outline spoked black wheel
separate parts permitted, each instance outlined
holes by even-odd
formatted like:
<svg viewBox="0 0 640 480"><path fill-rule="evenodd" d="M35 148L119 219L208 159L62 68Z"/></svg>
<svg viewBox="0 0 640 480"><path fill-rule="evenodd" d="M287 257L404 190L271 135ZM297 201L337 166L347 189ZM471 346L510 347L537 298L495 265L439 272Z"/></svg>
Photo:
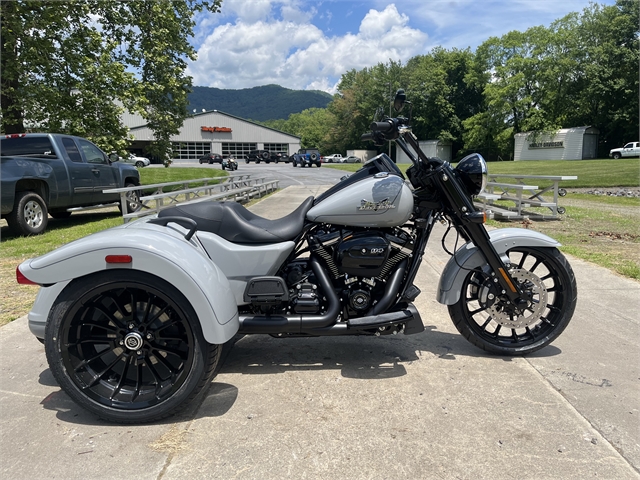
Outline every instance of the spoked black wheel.
<svg viewBox="0 0 640 480"><path fill-rule="evenodd" d="M51 311L45 335L45 348L50 368L63 390L81 406L107 420L126 423L136 423L152 421L174 414L186 406L208 382L218 361L220 349L204 340L195 312L179 291L163 280L141 272L115 270L101 273L71 283L59 297Z"/></svg>
<svg viewBox="0 0 640 480"><path fill-rule="evenodd" d="M524 355L541 349L557 338L567 326L573 314L577 299L577 289L574 274L565 257L556 248L519 247L508 252L511 263L510 273L524 292L524 300L522 308L516 308L510 303L492 276L472 271L465 280L459 302L449 307L449 312L457 329L473 344L489 352L506 355Z"/></svg>

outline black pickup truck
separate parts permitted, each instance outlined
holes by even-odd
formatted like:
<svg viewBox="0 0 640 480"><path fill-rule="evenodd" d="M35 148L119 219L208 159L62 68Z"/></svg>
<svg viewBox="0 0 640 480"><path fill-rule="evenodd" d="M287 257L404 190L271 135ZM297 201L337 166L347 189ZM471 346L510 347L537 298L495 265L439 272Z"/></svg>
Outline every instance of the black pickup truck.
<svg viewBox="0 0 640 480"><path fill-rule="evenodd" d="M133 166L118 162L118 155L108 156L94 144L83 138L68 135L35 133L6 135L0 139L1 214L15 235L30 235L42 233L46 228L49 214L54 218L65 218L71 215L70 208L91 206L119 202L119 194L104 194L103 189L140 186L139 171ZM138 205L137 195L132 191L127 206L128 210L135 210Z"/></svg>

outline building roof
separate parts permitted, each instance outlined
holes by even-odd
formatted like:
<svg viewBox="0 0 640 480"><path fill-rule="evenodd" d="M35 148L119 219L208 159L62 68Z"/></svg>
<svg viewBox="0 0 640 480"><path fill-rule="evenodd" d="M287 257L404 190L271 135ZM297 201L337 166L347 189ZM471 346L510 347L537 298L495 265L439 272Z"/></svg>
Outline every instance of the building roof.
<svg viewBox="0 0 640 480"><path fill-rule="evenodd" d="M210 115L211 113L215 113L221 115L250 124L282 134L293 137L299 141L301 137L266 126L259 123L236 116L215 109L194 114L189 116L184 120L195 118L202 116ZM148 128L148 123L139 123L135 126L135 122L144 122L143 117L137 114L129 114L123 115L123 121L132 133L137 130Z"/></svg>

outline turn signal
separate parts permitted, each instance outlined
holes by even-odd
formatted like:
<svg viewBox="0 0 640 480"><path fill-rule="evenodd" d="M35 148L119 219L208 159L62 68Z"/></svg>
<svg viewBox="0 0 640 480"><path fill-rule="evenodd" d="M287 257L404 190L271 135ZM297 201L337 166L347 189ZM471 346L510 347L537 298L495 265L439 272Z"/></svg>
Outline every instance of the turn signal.
<svg viewBox="0 0 640 480"><path fill-rule="evenodd" d="M16 280L18 284L27 285L38 285L38 284L30 280L20 271L19 266L17 266L16 269Z"/></svg>
<svg viewBox="0 0 640 480"><path fill-rule="evenodd" d="M463 218L467 221L471 223L483 224L486 223L486 213L483 211L476 211L471 213L465 214Z"/></svg>
<svg viewBox="0 0 640 480"><path fill-rule="evenodd" d="M132 263L132 257L129 255L107 255L105 258L106 263L111 264L123 264Z"/></svg>

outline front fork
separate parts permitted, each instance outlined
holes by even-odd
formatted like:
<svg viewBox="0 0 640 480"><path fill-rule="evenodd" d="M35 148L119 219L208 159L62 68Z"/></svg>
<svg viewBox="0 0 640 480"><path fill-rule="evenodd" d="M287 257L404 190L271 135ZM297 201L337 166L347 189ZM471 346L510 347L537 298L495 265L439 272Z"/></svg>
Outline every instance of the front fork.
<svg viewBox="0 0 640 480"><path fill-rule="evenodd" d="M491 242L487 231L484 225L484 212L478 211L467 195L462 192L451 168L447 165L442 165L434 180L440 184L441 190L447 198L455 225L457 229L462 229L473 243L481 252L495 276L505 295L513 305L520 306L527 303L523 298L523 293L518 284L509 273L509 265L504 263Z"/></svg>
<svg viewBox="0 0 640 480"><path fill-rule="evenodd" d="M447 162L438 161L434 170L431 174L429 181L436 184L436 188L444 194L451 212L456 228L463 231L466 235L482 253L507 297L514 305L519 306L527 304L523 298L523 293L508 271L509 265L505 265L490 240L484 224L485 217L484 212L478 211L467 194L462 191L453 170ZM431 163L420 147L415 136L409 132L395 140L398 145L416 164L423 163L425 167ZM418 157L414 157L407 144L411 145Z"/></svg>

